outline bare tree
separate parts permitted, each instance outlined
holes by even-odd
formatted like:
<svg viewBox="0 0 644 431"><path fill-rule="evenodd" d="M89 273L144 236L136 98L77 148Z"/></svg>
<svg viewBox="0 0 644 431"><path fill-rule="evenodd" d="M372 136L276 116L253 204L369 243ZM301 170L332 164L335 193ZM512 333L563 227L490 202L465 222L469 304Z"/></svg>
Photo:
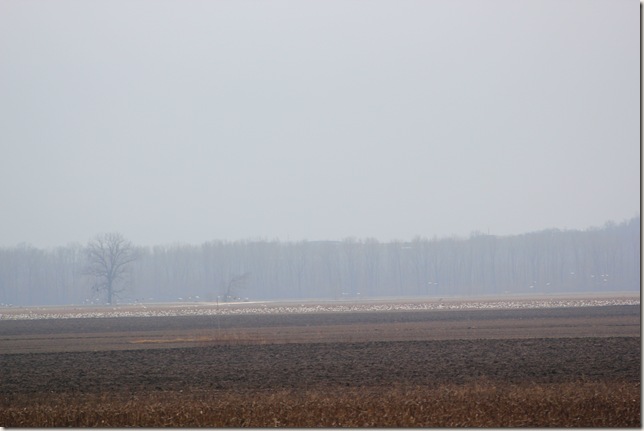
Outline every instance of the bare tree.
<svg viewBox="0 0 644 431"><path fill-rule="evenodd" d="M107 296L107 303L111 305L114 299L123 289L122 283L127 273L129 264L136 260L140 255L130 241L126 240L120 233L107 233L99 235L93 240L89 242L86 248L86 255L87 261L85 271L86 274L94 277L95 281L92 288L98 292L105 291Z"/></svg>
<svg viewBox="0 0 644 431"><path fill-rule="evenodd" d="M225 291L223 295L223 301L228 302L234 300L238 291L239 290L244 288L250 277L251 273L246 271L245 273L233 276L229 280L226 286Z"/></svg>

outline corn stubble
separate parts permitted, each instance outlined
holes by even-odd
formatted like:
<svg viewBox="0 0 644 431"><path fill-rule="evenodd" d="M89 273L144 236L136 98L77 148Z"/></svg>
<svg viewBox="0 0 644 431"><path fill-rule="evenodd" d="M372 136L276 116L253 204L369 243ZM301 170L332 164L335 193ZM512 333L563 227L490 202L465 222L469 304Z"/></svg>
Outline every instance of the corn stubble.
<svg viewBox="0 0 644 431"><path fill-rule="evenodd" d="M314 426L331 427L547 427L640 427L640 384L630 382L582 382L555 384L513 384L488 381L479 381L464 385L445 385L434 387L413 387L321 388L312 390L240 393L222 392L162 392L133 395L78 395L53 394L36 396L2 397L0 407L0 426L41 427L139 426L146 427L310 427Z"/></svg>

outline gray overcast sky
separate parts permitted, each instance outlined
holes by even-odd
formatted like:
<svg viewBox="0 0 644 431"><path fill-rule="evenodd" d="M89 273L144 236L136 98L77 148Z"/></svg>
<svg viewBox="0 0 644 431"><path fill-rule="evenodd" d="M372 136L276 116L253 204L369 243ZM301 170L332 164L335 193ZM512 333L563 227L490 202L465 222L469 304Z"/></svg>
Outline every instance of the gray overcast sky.
<svg viewBox="0 0 644 431"><path fill-rule="evenodd" d="M26 242L42 248L84 241L104 231L119 231L137 244L201 243L213 239L341 239L348 236L407 240L415 236L466 236L476 230L502 235L551 228L585 228L636 216L640 208L640 2L633 0L460 1L456 0L182 0L1 0L0 5L0 247Z"/></svg>

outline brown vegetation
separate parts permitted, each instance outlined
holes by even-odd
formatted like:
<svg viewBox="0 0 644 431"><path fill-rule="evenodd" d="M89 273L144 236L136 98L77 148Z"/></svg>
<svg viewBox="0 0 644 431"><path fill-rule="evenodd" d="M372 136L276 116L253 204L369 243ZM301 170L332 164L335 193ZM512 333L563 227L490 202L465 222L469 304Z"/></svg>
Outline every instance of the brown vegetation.
<svg viewBox="0 0 644 431"><path fill-rule="evenodd" d="M126 396L110 394L83 396L60 395L56 397L45 396L34 399L24 396L14 399L11 405L0 408L0 423L6 426L69 427L111 426L176 427L316 427L365 427L374 426L397 427L548 427L640 427L640 384L612 383L511 384L482 380L464 385L447 384L436 387L344 388L309 390L304 392L287 390L255 392L251 395L228 392L187 393L175 391Z"/></svg>

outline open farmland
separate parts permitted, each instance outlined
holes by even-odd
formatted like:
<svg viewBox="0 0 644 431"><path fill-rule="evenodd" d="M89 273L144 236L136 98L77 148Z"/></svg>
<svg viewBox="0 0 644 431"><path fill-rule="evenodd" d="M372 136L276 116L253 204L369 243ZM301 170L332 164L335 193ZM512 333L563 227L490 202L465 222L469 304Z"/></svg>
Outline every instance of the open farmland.
<svg viewBox="0 0 644 431"><path fill-rule="evenodd" d="M56 310L67 318L47 318L53 310L12 310L14 319L5 314L0 322L0 424L6 426L90 426L94 425L189 426L365 426L547 426L640 426L640 315L639 296L596 305L596 297L576 306L534 304L533 298L506 309L491 301L477 307L459 301L435 301L423 308L418 304L375 311L349 304L346 311L323 309L334 304L299 304L303 307L323 307L317 311L266 312L266 307L249 304L228 307L199 305L212 312L186 313L187 306L158 306L153 314L137 315L142 306L111 310L131 314L119 317L86 314L105 310Z"/></svg>

